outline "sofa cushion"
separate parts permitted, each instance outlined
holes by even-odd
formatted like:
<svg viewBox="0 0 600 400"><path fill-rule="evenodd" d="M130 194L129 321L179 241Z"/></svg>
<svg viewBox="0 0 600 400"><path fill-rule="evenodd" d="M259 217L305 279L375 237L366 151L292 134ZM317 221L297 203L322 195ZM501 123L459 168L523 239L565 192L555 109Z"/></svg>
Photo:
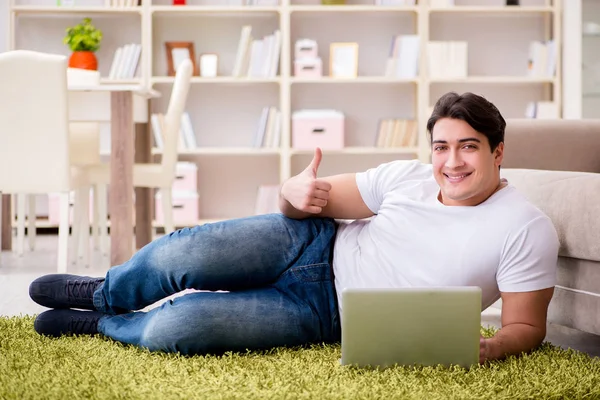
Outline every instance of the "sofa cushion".
<svg viewBox="0 0 600 400"><path fill-rule="evenodd" d="M600 261L600 174L595 173L501 168L501 176L514 186L531 202L551 218L557 231L561 246L559 255L595 261Z"/></svg>

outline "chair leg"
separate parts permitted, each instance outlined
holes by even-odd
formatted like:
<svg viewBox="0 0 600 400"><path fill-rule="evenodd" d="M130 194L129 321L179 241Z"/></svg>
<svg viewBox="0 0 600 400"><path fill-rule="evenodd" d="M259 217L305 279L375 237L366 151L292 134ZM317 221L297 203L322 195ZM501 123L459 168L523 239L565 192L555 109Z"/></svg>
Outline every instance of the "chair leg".
<svg viewBox="0 0 600 400"><path fill-rule="evenodd" d="M164 220L164 226L165 234L169 234L175 230L174 226L173 215L172 189L170 188L162 188L161 191L162 201Z"/></svg>
<svg viewBox="0 0 600 400"><path fill-rule="evenodd" d="M89 187L85 189L80 189L81 195L79 200L82 201L78 204L75 205L81 209L81 225L80 234L81 236L79 242L81 247L79 251L84 267L90 267L90 254L89 250L90 234L90 215L89 210L90 196L90 192Z"/></svg>
<svg viewBox="0 0 600 400"><path fill-rule="evenodd" d="M98 201L97 212L98 216L99 228L100 250L103 257L108 256L109 253L108 248L108 244L109 240L108 235L108 230L107 226L108 218L107 191L107 185L101 184L97 184L95 190L98 195Z"/></svg>
<svg viewBox="0 0 600 400"><path fill-rule="evenodd" d="M24 252L25 226L25 218L26 194L16 194L17 204L17 245L16 249L19 256L22 256Z"/></svg>
<svg viewBox="0 0 600 400"><path fill-rule="evenodd" d="M69 229L70 199L68 191L65 193L60 193L59 198L59 224L58 235L59 239L58 244L58 252L57 269L58 273L67 273L68 255Z"/></svg>
<svg viewBox="0 0 600 400"><path fill-rule="evenodd" d="M76 189L74 193L73 212L73 217L71 223L72 230L71 237L71 245L70 256L71 264L77 264L79 259L79 254L80 238L82 235L81 228L82 222L81 220L82 216L81 207L77 206L81 204L81 199L82 195L80 189Z"/></svg>
<svg viewBox="0 0 600 400"><path fill-rule="evenodd" d="M93 211L92 234L92 238L93 246L94 250L98 250L100 247L100 237L101 233L99 232L100 220L102 217L99 210L99 204L100 200L98 187L99 185L93 185Z"/></svg>
<svg viewBox="0 0 600 400"><path fill-rule="evenodd" d="M29 247L32 252L35 248L36 232L36 194L31 194L26 197L28 197L28 214L27 218L28 222L28 227L27 234L29 243Z"/></svg>

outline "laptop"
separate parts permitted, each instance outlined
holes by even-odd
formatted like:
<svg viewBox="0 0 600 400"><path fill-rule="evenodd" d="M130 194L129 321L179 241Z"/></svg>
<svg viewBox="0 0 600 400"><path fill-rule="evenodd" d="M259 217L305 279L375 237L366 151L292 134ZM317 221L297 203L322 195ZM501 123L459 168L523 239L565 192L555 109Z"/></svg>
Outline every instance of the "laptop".
<svg viewBox="0 0 600 400"><path fill-rule="evenodd" d="M430 287L428 288L376 289L353 289L347 288L342 291L342 299L341 364L361 367L384 368L396 365L410 366L457 365L468 368L479 363L481 312L481 289L477 287Z"/></svg>

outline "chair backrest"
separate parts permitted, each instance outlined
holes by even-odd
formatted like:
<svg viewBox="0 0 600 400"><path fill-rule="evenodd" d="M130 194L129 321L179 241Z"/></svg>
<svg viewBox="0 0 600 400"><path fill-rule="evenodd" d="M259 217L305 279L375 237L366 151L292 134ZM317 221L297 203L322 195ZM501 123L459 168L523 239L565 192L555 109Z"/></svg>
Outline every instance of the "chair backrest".
<svg viewBox="0 0 600 400"><path fill-rule="evenodd" d="M0 191L7 193L41 193L69 190L70 166L68 134L67 83L67 60L65 56L55 55L23 50L16 50L0 54L0 76L2 80L0 87Z"/></svg>
<svg viewBox="0 0 600 400"><path fill-rule="evenodd" d="M162 163L162 171L172 184L175 179L176 169L176 165L178 158L178 153L179 133L181 124L181 120L185 107L188 95L193 68L192 63L188 58L178 65L168 108L164 118L163 135L164 144L161 165Z"/></svg>
<svg viewBox="0 0 600 400"><path fill-rule="evenodd" d="M100 124L97 122L70 122L69 127L71 164L75 166L83 166L101 163L100 146ZM99 71L95 71L76 68L67 68L67 81L69 86L74 85L91 86L100 84L100 75ZM69 111L71 111L73 105L71 102Z"/></svg>

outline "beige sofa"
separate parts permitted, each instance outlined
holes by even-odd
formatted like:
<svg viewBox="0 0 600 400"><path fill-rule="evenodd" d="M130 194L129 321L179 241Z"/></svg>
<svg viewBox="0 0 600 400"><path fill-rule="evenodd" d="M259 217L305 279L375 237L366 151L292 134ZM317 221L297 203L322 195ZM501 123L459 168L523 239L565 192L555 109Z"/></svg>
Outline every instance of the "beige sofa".
<svg viewBox="0 0 600 400"><path fill-rule="evenodd" d="M508 120L505 138L505 155L500 174L506 178L537 206L551 218L557 230L561 243L557 285L549 312L549 321L583 331L600 335L600 120Z"/></svg>

